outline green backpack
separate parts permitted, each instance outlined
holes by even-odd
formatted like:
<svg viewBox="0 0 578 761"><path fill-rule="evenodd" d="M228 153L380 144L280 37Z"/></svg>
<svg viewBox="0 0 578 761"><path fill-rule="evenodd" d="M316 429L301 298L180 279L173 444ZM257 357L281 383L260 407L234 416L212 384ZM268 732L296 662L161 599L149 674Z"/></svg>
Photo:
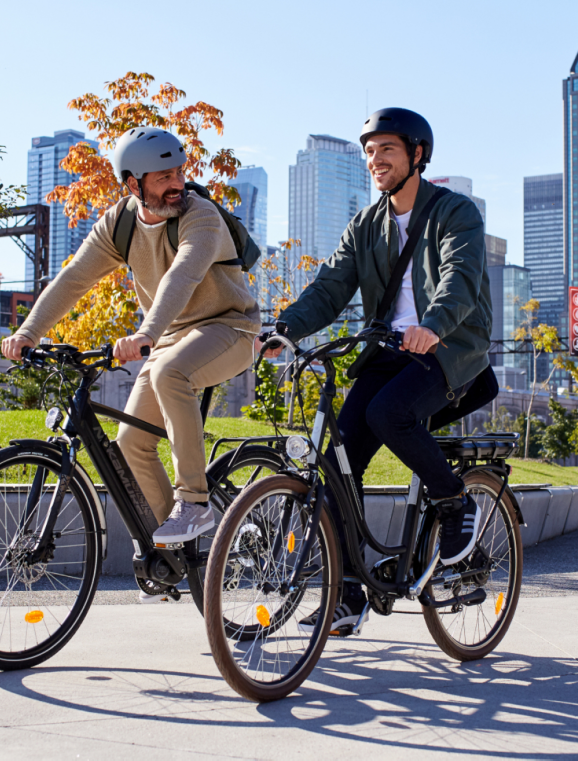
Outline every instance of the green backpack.
<svg viewBox="0 0 578 761"><path fill-rule="evenodd" d="M185 182L185 191L193 190L200 196L210 201L216 208L225 222L234 243L238 258L220 262L218 264L226 265L241 266L243 271L248 272L254 265L261 255L261 251L240 220L212 199L207 188L195 182ZM113 242L124 261L128 264L129 251L135 227L138 208L137 201L134 195L131 195L118 216L113 234ZM170 244L176 253L178 246L178 217L174 217L167 220L167 232Z"/></svg>

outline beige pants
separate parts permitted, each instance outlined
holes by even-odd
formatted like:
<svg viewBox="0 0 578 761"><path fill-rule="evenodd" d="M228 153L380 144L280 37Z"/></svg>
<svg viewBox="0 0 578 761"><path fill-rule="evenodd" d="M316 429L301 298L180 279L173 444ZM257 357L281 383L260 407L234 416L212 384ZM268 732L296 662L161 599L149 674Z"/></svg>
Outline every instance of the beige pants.
<svg viewBox="0 0 578 761"><path fill-rule="evenodd" d="M210 324L193 330L175 345L154 349L138 376L125 408L127 413L167 430L175 471L175 491L157 453L158 437L124 424L119 425L118 441L122 451L159 523L165 520L173 507L175 497L189 501L206 501L208 496L205 472L205 456L202 421L197 393L205 387L217 385L248 369L252 361L253 336L220 324Z"/></svg>

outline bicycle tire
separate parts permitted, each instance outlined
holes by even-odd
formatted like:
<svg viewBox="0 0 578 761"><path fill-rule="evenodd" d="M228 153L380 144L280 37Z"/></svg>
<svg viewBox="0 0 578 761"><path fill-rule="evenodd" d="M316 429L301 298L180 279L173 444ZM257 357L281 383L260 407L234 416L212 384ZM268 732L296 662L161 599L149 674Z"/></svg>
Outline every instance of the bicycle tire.
<svg viewBox="0 0 578 761"><path fill-rule="evenodd" d="M506 634L513 619L519 598L523 566L523 549L518 519L510 497L504 492L494 516L481 540L482 546L494 560L501 558L495 570L478 576L458 590L429 585L426 589L432 598L439 599L453 595L456 590L462 595L482 586L486 592L486 600L480 604L453 609L422 606L423 615L429 631L437 645L449 656L460 661L478 660L493 651ZM503 482L498 476L486 471L471 471L465 478L466 490L472 494L482 509L481 527L498 497ZM439 536L439 522L436 518L430 537L428 551L428 560L433 556ZM464 570L483 557L475 549L471 557L456 566L456 570ZM438 566L439 571L445 570L443 566Z"/></svg>
<svg viewBox="0 0 578 761"><path fill-rule="evenodd" d="M101 526L88 475L79 467L75 472L64 498L53 535L53 557L46 563L27 565L23 558L39 532L61 470L60 454L42 441L26 446L11 446L0 451L0 669L8 671L29 668L46 660L58 652L78 630L92 603L100 574L102 558ZM34 505L26 532L20 524L35 473L45 474L38 498Z"/></svg>
<svg viewBox="0 0 578 761"><path fill-rule="evenodd" d="M232 500L265 472L276 473L286 466L286 461L280 453L271 447L260 445L246 446L233 464L233 471L230 470L230 464L237 450L226 452L210 464L207 470L207 475L213 478ZM202 553L208 553L217 530L227 507L223 497L211 489L210 496L215 516L215 527L191 542L190 558L197 558ZM206 565L191 568L188 575L188 582L192 597L200 613L204 615L204 585ZM243 473L243 478L234 478L235 474L239 475L248 468L252 471Z"/></svg>
<svg viewBox="0 0 578 761"><path fill-rule="evenodd" d="M306 585L294 599L300 601L295 605L290 593L285 598L280 591L281 580L288 581L299 553L298 547L303 538L302 501L309 488L299 477L283 474L266 478L244 491L229 508L216 534L210 554L206 578L205 619L208 638L216 664L228 684L243 697L260 703L280 699L297 689L312 671L321 655L331 628L340 580L339 552L333 523L324 505L308 566L311 570ZM228 620L228 606L245 605L247 624L254 627L254 618L259 622L258 631L251 638L252 645L238 637L228 637L224 621ZM227 567L240 563L245 576L231 593L224 589ZM302 613L320 611L310 637L299 626ZM276 559L271 550L278 547L275 538L279 525L285 526L280 557ZM268 539L261 532L250 529L260 520L271 525ZM244 543L247 547L245 558L252 558L252 566L243 561ZM283 618L280 626L274 629L268 623ZM284 525L282 515L290 517Z"/></svg>

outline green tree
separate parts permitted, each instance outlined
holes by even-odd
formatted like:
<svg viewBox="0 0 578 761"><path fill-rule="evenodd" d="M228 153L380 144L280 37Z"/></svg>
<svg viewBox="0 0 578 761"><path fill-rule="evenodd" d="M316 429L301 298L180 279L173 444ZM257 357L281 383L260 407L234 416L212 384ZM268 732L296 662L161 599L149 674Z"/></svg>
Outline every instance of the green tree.
<svg viewBox="0 0 578 761"><path fill-rule="evenodd" d="M251 404L241 408L242 415L249 419L263 421L274 420L279 424L286 419L286 410L282 388L277 394L277 366L263 358L256 372L256 386L255 401Z"/></svg>
<svg viewBox="0 0 578 761"><path fill-rule="evenodd" d="M569 457L573 450L573 441L572 437L575 432L578 421L578 411L573 410L567 411L559 402L552 398L549 399L549 408L552 421L550 424L544 427L541 433L541 444L543 456L548 459L562 459L565 466L565 460Z"/></svg>
<svg viewBox="0 0 578 761"><path fill-rule="evenodd" d="M542 454L542 445L541 440L544 423L538 419L536 415L531 415L530 425L528 425L528 420L526 412L521 412L512 425L512 431L520 434L519 448L515 456L527 458L540 458ZM528 433L528 428L530 432L529 444L526 448L526 437Z"/></svg>
<svg viewBox="0 0 578 761"><path fill-rule="evenodd" d="M512 432L513 428L513 424L512 415L510 414L505 406L499 406L495 413L491 415L489 421L484 423L484 428L488 433L507 432Z"/></svg>
<svg viewBox="0 0 578 761"><path fill-rule="evenodd" d="M541 303L536 299L532 299L519 309L525 314L520 326L514 333L514 340L529 344L532 350L533 372L533 378L531 394L527 412L527 431L525 439L524 457L528 459L531 436L530 429L532 417L532 409L536 392L537 362L542 353L555 351L560 348L560 343L557 329L544 323L536 324ZM551 376L541 385L546 386Z"/></svg>

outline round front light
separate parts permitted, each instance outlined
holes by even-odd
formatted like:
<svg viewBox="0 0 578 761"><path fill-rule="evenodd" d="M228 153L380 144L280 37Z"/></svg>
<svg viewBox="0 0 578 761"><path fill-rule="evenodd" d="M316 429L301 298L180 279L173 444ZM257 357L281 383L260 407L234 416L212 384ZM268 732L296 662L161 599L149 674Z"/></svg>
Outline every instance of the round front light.
<svg viewBox="0 0 578 761"><path fill-rule="evenodd" d="M286 451L291 459L299 459L309 454L310 450L309 442L301 436L293 435L288 438L286 442Z"/></svg>

